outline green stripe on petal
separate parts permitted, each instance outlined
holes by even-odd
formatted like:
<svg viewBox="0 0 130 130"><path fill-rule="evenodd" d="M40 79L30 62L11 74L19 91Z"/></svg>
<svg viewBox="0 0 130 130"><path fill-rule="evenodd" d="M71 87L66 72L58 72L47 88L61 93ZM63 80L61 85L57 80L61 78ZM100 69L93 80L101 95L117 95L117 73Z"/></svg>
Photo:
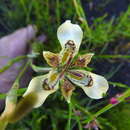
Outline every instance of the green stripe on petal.
<svg viewBox="0 0 130 130"><path fill-rule="evenodd" d="M39 76L36 77L32 79L28 87L28 88L24 94L23 97L25 97L30 94L33 93L35 93L37 97L37 100L33 107L36 108L41 106L49 95L53 93L58 89L58 84L59 86L58 82L56 85L53 89L47 90L45 90L43 85L44 85L45 78L46 80L48 76L48 73L47 75Z"/></svg>

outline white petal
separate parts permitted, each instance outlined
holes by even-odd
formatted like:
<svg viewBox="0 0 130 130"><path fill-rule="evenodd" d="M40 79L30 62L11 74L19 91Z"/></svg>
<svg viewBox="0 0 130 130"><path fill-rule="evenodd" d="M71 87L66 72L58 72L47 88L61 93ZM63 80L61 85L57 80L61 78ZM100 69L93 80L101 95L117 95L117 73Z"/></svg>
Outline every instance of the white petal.
<svg viewBox="0 0 130 130"><path fill-rule="evenodd" d="M103 97L103 93L104 95L107 91L109 87L107 80L102 76L86 71L82 70L72 70L73 74L75 73L74 77L72 74L72 76L69 74L67 75L68 79L76 85L81 87L87 95L91 98L95 99L99 99ZM80 75L84 75L85 76L81 76L83 77L78 79L78 74Z"/></svg>
<svg viewBox="0 0 130 130"><path fill-rule="evenodd" d="M79 25L75 24L72 24L70 20L66 20L62 25L61 24L57 31L58 40L60 41L62 48L64 48L65 44L70 40L74 41L74 42L76 46L76 48L78 51L82 40L83 34L82 30Z"/></svg>
<svg viewBox="0 0 130 130"><path fill-rule="evenodd" d="M81 87L84 91L90 98L97 99L103 98L103 93L104 95L107 91L109 87L107 80L102 76L89 72L89 75L92 77L93 81L93 85L90 87Z"/></svg>
<svg viewBox="0 0 130 130"><path fill-rule="evenodd" d="M41 76L38 76L32 79L26 91L23 96L23 97L28 95L29 94L34 93L34 91L37 96L37 102L34 106L34 108L36 108L42 105L48 96L53 93L58 89L58 83L56 87L55 85L55 89L51 90L44 90L42 84L43 86L43 82L48 76L49 75L45 75Z"/></svg>

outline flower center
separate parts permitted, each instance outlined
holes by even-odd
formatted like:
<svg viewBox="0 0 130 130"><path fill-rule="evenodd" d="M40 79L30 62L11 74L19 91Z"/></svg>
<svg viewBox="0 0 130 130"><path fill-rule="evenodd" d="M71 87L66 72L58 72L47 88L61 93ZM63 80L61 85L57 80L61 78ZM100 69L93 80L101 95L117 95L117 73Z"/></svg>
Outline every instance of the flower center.
<svg viewBox="0 0 130 130"><path fill-rule="evenodd" d="M68 69L71 64L72 60L74 57L74 55L76 47L74 42L70 40L65 44L65 47L63 51L61 52L62 56L61 59L61 63L60 64L61 66L60 79Z"/></svg>
<svg viewBox="0 0 130 130"><path fill-rule="evenodd" d="M51 72L46 80L43 81L43 87L45 90L54 89L55 84L61 79L64 77L65 72L67 72L71 64L72 60L73 59L75 55L74 55L76 47L74 42L70 40L65 44L65 48L61 51L60 56L61 56L60 59L60 64L56 67L58 68L52 68Z"/></svg>

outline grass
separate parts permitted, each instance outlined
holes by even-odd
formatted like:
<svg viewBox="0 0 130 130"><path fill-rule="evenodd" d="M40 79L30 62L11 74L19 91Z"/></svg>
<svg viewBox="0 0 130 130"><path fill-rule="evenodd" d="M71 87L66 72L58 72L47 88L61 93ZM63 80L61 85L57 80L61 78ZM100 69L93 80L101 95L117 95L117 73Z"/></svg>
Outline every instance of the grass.
<svg viewBox="0 0 130 130"><path fill-rule="evenodd" d="M35 24L38 29L38 34L44 33L47 37L47 43L42 46L33 44L33 48L36 52L41 53L41 48L47 50L51 51L56 52L60 51L60 49L56 34L57 27L66 19L71 19L73 23L78 23L82 28L84 32L84 37L80 52L80 53L92 50L95 50L96 54L94 60L104 59L108 61L112 59L129 59L130 57L127 53L125 55L119 54L114 55L112 54L105 54L109 44L115 44L114 47L118 46L117 42L120 37L123 39L130 39L130 5L125 12L120 14L117 18L111 18L110 20L106 20L107 14L101 17L95 18L92 25L89 25L86 19L86 15L83 8L80 0L66 0L62 1L58 0L18 0L11 0L6 2L0 1L0 17L1 17L0 22L3 31L0 32L0 36L6 35L20 28L29 24ZM50 129L54 130L63 129L69 130L74 129L77 127L79 130L83 130L84 125L90 122L96 118L102 125L102 121L106 122L111 128L115 128L109 123L105 117L97 118L99 116L110 109L116 105L108 104L108 98L98 106L98 102L94 107L94 102L89 102L90 99L85 96L77 91L73 94L72 103L68 106L59 92L49 97L43 106L33 111L27 116L22 120L14 124L9 124L7 130L21 130L25 129L38 130L44 129L48 130ZM119 98L120 103L124 101L126 97L130 96L129 86L118 82L113 82L109 81L110 85L112 85L124 88L126 91L123 96ZM11 60L4 68L0 69L0 73L6 71L11 65L28 56L22 56ZM117 71L111 72L106 76L111 77L118 72L120 68ZM80 110L81 114L80 116L75 116L74 110ZM20 96L24 93L25 89L19 89L18 92ZM0 98L5 98L5 94L0 94ZM36 58L41 61L41 57L39 56ZM44 63L42 64L38 62L39 66L46 64ZM43 68L35 68L37 70ZM94 111L92 110L90 108L94 108ZM98 111L99 107L101 109Z"/></svg>

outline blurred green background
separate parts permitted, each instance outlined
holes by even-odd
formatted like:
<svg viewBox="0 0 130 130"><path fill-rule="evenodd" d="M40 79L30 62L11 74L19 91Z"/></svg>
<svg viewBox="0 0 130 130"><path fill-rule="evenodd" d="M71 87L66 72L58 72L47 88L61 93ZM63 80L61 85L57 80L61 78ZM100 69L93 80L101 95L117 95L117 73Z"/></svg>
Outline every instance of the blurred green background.
<svg viewBox="0 0 130 130"><path fill-rule="evenodd" d="M40 54L35 61L38 66L46 66L46 62L42 59L42 50L48 50L54 52L59 52L61 48L59 43L57 39L56 32L59 25L68 19L75 23L79 24L83 28L84 34L83 41L80 50L80 54L88 52L96 53L90 65L89 66L92 71L105 76L110 82L110 88L108 93L105 99L101 100L93 100L89 98L80 90L76 90L72 98L73 110L71 114L71 119L70 130L81 130L85 129L87 123L86 119L90 118L95 113L99 110L103 110L96 119L98 123L99 128L105 130L130 130L130 104L124 98L122 103L111 109L110 108L116 105L112 105L104 110L103 108L109 104L109 99L119 93L122 93L128 89L130 85L130 21L130 4L129 0L62 0L0 0L0 37L9 34L16 30L29 24L33 24L37 26L38 30L38 34L44 34L47 39L44 43L37 44L34 40L32 44L32 49ZM35 109L27 116L22 120L14 124L9 124L7 130L58 130L67 129L67 125L69 112L69 106L59 92L50 96L42 107ZM76 114L77 111L81 113L78 117ZM34 73L34 75L39 75L38 74Z"/></svg>

